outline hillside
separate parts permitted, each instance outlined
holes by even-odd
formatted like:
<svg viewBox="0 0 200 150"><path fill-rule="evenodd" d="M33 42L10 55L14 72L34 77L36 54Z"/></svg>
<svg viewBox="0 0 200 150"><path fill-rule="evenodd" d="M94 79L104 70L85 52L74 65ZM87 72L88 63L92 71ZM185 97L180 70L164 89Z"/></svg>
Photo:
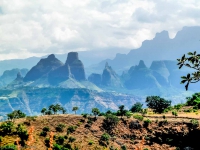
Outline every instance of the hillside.
<svg viewBox="0 0 200 150"><path fill-rule="evenodd" d="M112 150L116 149L121 150L131 150L135 149L144 150L174 150L183 149L187 147L197 150L200 148L200 145L198 144L200 136L200 129L194 123L190 123L190 119L186 119L182 121L174 119L170 119L166 118L166 120L160 119L154 119L148 125L147 121L139 121L131 117L130 119L124 118L118 122L118 124L109 129L105 122L104 117L98 117L96 121L93 117L85 118L81 116L71 115L61 115L41 116L34 119L17 119L14 124L15 128L19 124L23 124L24 128L28 130L32 127L34 127L33 134L34 143L31 144L31 147L36 150L42 150L46 149L45 143L45 139L49 137L50 131L54 133L54 138L53 143L60 143L60 145L64 145L69 148L71 145L71 149L82 150ZM13 133L7 135L2 137L2 146L8 144L12 144L16 141L17 135ZM49 127L50 130L46 133L48 134L43 136L40 135L44 127ZM63 131L60 132L56 131L56 127L60 124L64 125ZM105 132L109 134L106 141L106 135L103 139L102 136Z"/></svg>

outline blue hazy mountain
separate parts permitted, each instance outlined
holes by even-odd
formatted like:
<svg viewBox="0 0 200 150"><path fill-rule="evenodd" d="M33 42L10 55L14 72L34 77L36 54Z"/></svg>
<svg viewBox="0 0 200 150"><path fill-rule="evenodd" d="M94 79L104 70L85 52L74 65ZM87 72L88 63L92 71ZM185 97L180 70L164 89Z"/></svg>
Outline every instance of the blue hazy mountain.
<svg viewBox="0 0 200 150"><path fill-rule="evenodd" d="M106 62L107 62L114 68L117 73L121 73L126 69L128 70L131 66L136 65L140 60L144 60L147 66L150 66L151 62L157 60L172 60L176 61L178 57L179 58L184 54L189 52L190 51L200 51L200 26L195 26L191 27L184 27L181 31L177 32L176 36L172 39L169 38L169 36L168 31L163 31L159 33L158 32L152 40L147 40L143 41L142 45L140 48L131 50L128 54L119 54L121 53L116 54L115 58L111 60L112 59L107 59L103 61L98 64L94 65L89 68L90 70L97 71L103 69Z"/></svg>

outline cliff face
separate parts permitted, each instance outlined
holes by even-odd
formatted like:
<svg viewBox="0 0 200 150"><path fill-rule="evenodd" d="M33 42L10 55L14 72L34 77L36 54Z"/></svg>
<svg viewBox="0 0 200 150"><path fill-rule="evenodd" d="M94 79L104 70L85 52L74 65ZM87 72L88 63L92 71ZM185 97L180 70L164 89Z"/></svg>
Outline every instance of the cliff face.
<svg viewBox="0 0 200 150"><path fill-rule="evenodd" d="M37 64L37 65L32 68L27 74L24 78L24 80L25 82L30 81L34 81L38 79L44 75L49 73L51 71L63 65L63 63L59 60L57 58L56 59L54 54L49 55L47 58L45 58L40 60Z"/></svg>
<svg viewBox="0 0 200 150"><path fill-rule="evenodd" d="M79 60L78 55L78 53L76 52L71 52L69 53L68 54L68 55L65 65L69 65L70 69L71 72L75 79L79 81L83 80L87 80L86 79L85 73L84 66L81 60Z"/></svg>
<svg viewBox="0 0 200 150"><path fill-rule="evenodd" d="M103 71L102 78L102 82L100 83L104 86L118 87L122 87L122 85L120 79L113 69L112 70L111 66L107 65L109 64L107 62Z"/></svg>
<svg viewBox="0 0 200 150"><path fill-rule="evenodd" d="M101 77L102 79L101 74L92 73L88 78L88 80L98 86L102 85L101 84Z"/></svg>

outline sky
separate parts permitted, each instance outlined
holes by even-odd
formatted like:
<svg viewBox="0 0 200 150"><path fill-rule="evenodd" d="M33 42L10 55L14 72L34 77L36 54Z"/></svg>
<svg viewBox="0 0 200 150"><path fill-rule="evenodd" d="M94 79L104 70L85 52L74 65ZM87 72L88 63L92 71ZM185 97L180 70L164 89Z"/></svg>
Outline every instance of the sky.
<svg viewBox="0 0 200 150"><path fill-rule="evenodd" d="M104 50L106 53L110 51L114 52L118 48L122 54L129 50L140 47L144 40L154 38L155 34L164 30L168 30L170 38L174 38L175 34L185 26L195 26L200 25L200 0L78 0L0 0L0 60L19 58L25 58L33 56L41 56L53 53L61 54L70 52L71 51L97 51Z"/></svg>

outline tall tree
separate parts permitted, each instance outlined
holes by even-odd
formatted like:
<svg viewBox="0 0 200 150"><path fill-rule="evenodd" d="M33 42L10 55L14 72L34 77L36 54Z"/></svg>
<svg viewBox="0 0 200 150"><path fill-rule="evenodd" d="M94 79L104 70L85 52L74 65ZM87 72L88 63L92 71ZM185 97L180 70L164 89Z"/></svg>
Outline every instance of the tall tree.
<svg viewBox="0 0 200 150"><path fill-rule="evenodd" d="M96 116L100 114L100 110L97 108L92 108L92 112L94 115L96 120Z"/></svg>
<svg viewBox="0 0 200 150"><path fill-rule="evenodd" d="M74 107L73 107L72 111L74 111L76 115L76 112L79 108L76 106Z"/></svg>
<svg viewBox="0 0 200 150"><path fill-rule="evenodd" d="M46 108L42 108L41 112L44 116L46 114L44 113L48 110Z"/></svg>

